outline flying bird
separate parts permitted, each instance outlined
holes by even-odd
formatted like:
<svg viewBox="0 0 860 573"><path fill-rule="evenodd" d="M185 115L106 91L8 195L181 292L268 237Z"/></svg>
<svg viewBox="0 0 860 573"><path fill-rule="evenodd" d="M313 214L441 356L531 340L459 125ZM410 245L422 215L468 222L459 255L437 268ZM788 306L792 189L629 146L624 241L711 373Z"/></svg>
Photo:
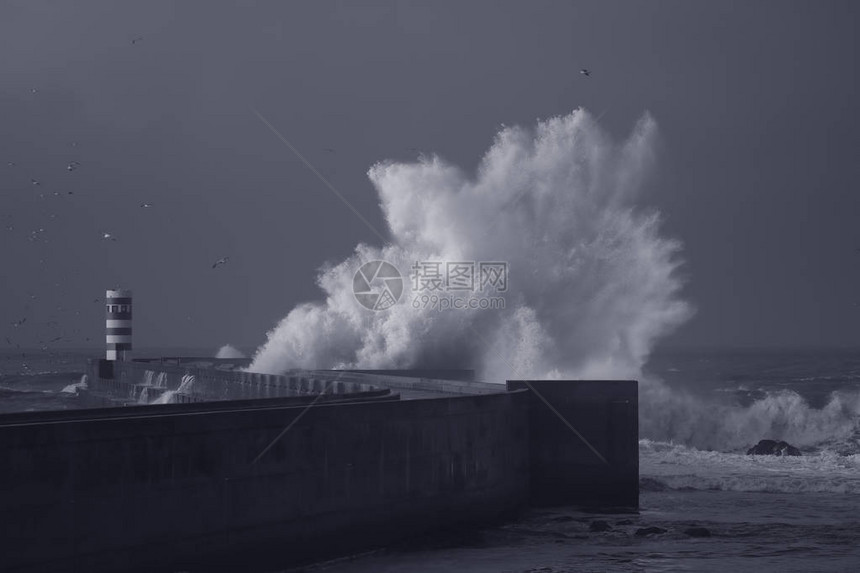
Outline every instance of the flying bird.
<svg viewBox="0 0 860 573"><path fill-rule="evenodd" d="M15 327L19 327L23 325L26 322L27 318L25 317L21 319L21 320L13 322L12 325Z"/></svg>
<svg viewBox="0 0 860 573"><path fill-rule="evenodd" d="M584 68L580 70L580 72L581 74L587 77L590 77L591 73L590 70Z"/></svg>
<svg viewBox="0 0 860 573"><path fill-rule="evenodd" d="M40 182L38 180L31 178L31 184L35 186L41 185L40 184Z"/></svg>
<svg viewBox="0 0 860 573"><path fill-rule="evenodd" d="M102 236L103 240L117 241L116 240L116 238L110 233L106 232L102 232Z"/></svg>
<svg viewBox="0 0 860 573"><path fill-rule="evenodd" d="M214 269L218 267L219 266L224 265L228 262L229 258L230 257L224 257L214 262L216 263L213 263L211 268Z"/></svg>
<svg viewBox="0 0 860 573"><path fill-rule="evenodd" d="M67 170L71 172L72 171L76 170L80 163L76 161L71 161L67 166Z"/></svg>
<svg viewBox="0 0 860 573"><path fill-rule="evenodd" d="M143 202L145 203L141 203L140 206L142 208L151 208L153 205L151 203Z"/></svg>
<svg viewBox="0 0 860 573"><path fill-rule="evenodd" d="M131 40L132 45L133 44L137 44L136 43L143 40L144 38L143 39L142 35Z"/></svg>
<svg viewBox="0 0 860 573"><path fill-rule="evenodd" d="M16 166L16 163L11 161L7 163L8 168L9 167L13 167Z"/></svg>

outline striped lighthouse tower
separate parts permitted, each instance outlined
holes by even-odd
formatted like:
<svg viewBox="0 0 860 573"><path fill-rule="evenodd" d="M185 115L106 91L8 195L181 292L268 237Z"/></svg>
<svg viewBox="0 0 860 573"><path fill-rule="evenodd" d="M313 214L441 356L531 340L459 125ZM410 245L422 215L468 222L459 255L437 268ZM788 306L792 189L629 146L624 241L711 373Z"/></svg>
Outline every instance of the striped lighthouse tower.
<svg viewBox="0 0 860 573"><path fill-rule="evenodd" d="M132 347L132 292L128 290L106 290L106 360L130 360Z"/></svg>

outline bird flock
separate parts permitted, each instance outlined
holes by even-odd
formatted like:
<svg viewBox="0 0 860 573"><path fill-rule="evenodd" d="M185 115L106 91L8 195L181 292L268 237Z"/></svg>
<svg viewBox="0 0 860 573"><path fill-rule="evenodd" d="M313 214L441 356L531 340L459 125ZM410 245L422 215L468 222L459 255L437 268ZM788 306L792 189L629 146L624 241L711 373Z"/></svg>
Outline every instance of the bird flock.
<svg viewBox="0 0 860 573"><path fill-rule="evenodd" d="M46 231L44 227L30 230L26 238L31 242L49 242L45 237ZM54 336L46 339L38 339L42 350L49 350L49 345L69 339L65 336ZM103 230L99 234L102 241L111 242L117 242L118 238L113 231ZM70 160L66 165L66 171L70 173L79 171L83 166L82 162L77 160ZM31 187L40 189L39 198L43 199L46 195L42 182L34 177L30 177ZM228 264L230 258L225 256L218 259L211 264L211 269L217 269ZM16 329L21 329L28 322L26 316L11 322L11 326ZM74 191L68 190L64 193L59 190L52 190L48 192L51 196L58 197L62 195L74 195ZM139 202L139 209L153 209L155 205L149 201ZM20 349L20 344L8 336L5 337L7 345ZM136 36L129 41L134 46L144 41L144 36ZM57 327L61 325L57 320L51 320L39 326ZM20 166L17 161L6 161L6 166L10 169L16 169ZM587 68L582 68L580 74L589 79L593 73ZM333 147L325 147L323 151L330 154L336 153ZM9 224L4 228L11 233L16 228L14 224ZM34 87L30 90L33 95L40 93L38 88ZM95 298L92 303L102 302L102 298ZM78 142L72 142L70 147L77 148ZM408 149L417 153L418 149L413 147ZM52 213L48 218L55 219L56 215ZM36 299L36 295L30 294L31 299ZM25 305L25 310L29 310L29 305ZM85 341L89 342L90 338L86 336ZM39 260L44 263L44 258ZM80 315L80 310L75 312ZM75 332L79 332L76 328Z"/></svg>
<svg viewBox="0 0 860 573"><path fill-rule="evenodd" d="M51 346L62 341L73 342L91 342L91 337L73 336L68 335L80 334L80 329L74 328L69 334L56 332L63 326L54 313L47 322L34 322L31 316L23 316L7 323L18 333L3 337L9 348L22 349L21 341L26 339L24 330L32 328L42 351L49 351ZM11 178L23 175L29 180L30 187L36 191L40 200L50 197L73 196L75 191L55 188L64 186L64 181L54 180L50 175L44 179L40 176L32 176L21 174L22 164L14 160L6 160L5 165ZM48 244L47 226L40 226L23 233L28 242ZM68 174L76 174L81 171L86 172L85 158L76 157L65 162L65 169ZM8 234L0 242L8 246L18 227L12 220L3 223L3 228ZM100 240L110 243L118 242L118 237L113 230L100 230L99 234ZM218 259L210 265L213 270L227 264L230 258L225 256ZM155 209L155 204L149 201L143 201L138 204L140 209ZM136 36L129 41L134 46L144 41L144 36ZM34 97L41 93L39 88L33 86L29 91ZM23 312L28 314L33 310L29 304L24 304ZM46 218L52 220L57 219L56 213L45 213ZM71 147L77 151L79 142L71 142ZM37 298L36 294L29 294L29 299L34 302ZM103 298L95 298L92 303L103 303ZM55 311L64 312L63 307L57 305ZM39 262L44 263L45 259L40 257ZM73 313L80 316L80 310ZM26 352L21 355L26 358ZM7 211L6 218L10 217Z"/></svg>

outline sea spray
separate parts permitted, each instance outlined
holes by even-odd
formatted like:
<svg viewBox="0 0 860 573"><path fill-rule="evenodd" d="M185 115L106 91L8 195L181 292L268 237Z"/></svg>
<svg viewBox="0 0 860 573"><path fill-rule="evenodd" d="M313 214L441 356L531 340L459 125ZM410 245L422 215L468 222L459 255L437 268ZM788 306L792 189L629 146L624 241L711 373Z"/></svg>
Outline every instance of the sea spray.
<svg viewBox="0 0 860 573"><path fill-rule="evenodd" d="M660 236L658 214L636 208L635 201L650 168L657 134L656 123L646 113L625 143L615 144L586 111L580 110L541 122L533 129L510 127L500 130L473 177L436 156L426 156L414 163L382 162L370 168L369 176L378 192L391 240L383 248L360 244L353 255L341 263L324 267L316 280L326 296L323 302L298 305L268 336L268 340L257 352L249 370L276 373L292 368L335 368L478 367L480 378L501 383L508 378L636 377L656 340L682 323L690 314L690 306L678 297L682 283L677 271L679 242ZM502 261L508 264L510 277L505 310L439 312L431 309L417 309L406 301L378 313L358 305L352 291L354 275L362 263L374 260L388 260L406 277L415 261Z"/></svg>
<svg viewBox="0 0 860 573"><path fill-rule="evenodd" d="M654 161L657 126L649 114L641 118L625 142L615 143L585 110L539 122L535 128L506 127L500 131L472 176L438 157L427 155L412 163L382 162L370 168L369 177L378 192L390 239L383 247L361 244L341 263L324 265L316 278L325 300L298 305L269 333L267 342L257 350L249 371L279 373L291 368L361 368L458 367L477 368L480 378L498 383L511 378L634 378L640 380L640 429L642 437L675 441L706 449L731 449L746 447L762 438L784 439L802 446L853 434L859 414L857 396L836 393L825 408L816 410L791 393L771 395L747 408L710 401L671 389L657 378L643 376L642 367L657 341L683 323L693 313L690 305L681 299L680 243L661 234L659 213L638 206L640 191ZM505 309L441 311L409 305L410 270L417 261L504 261L510 273ZM371 311L357 303L353 291L355 273L365 262L385 260L399 269L407 285L403 301L384 311Z"/></svg>
<svg viewBox="0 0 860 573"><path fill-rule="evenodd" d="M75 383L65 386L62 390L63 393L69 393L76 394L81 391L88 389L88 383L89 379L87 375L83 374L77 383Z"/></svg>
<svg viewBox="0 0 860 573"><path fill-rule="evenodd" d="M225 344L216 352L215 358L222 359L234 359L245 358L245 354L233 346L229 344Z"/></svg>
<svg viewBox="0 0 860 573"><path fill-rule="evenodd" d="M196 381L196 376L189 374L185 374L182 378L180 384L176 389L163 392L157 399L152 402L152 404L169 404L174 402L176 394L190 394L192 387Z"/></svg>
<svg viewBox="0 0 860 573"><path fill-rule="evenodd" d="M176 391L178 393L187 394L191 392L192 387L196 382L196 377L193 375L187 374L182 377L181 382Z"/></svg>

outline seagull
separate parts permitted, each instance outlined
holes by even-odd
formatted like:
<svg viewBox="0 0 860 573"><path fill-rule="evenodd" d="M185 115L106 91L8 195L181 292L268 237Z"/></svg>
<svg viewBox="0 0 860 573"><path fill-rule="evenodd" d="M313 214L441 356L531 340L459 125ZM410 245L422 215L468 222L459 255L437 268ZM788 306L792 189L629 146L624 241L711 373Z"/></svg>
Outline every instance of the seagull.
<svg viewBox="0 0 860 573"><path fill-rule="evenodd" d="M229 257L224 257L214 262L216 263L212 264L212 269L214 269L218 267L227 263L229 259Z"/></svg>
<svg viewBox="0 0 860 573"><path fill-rule="evenodd" d="M137 44L136 43L143 40L144 38L143 39L142 35L131 40L132 45L133 44Z"/></svg>
<svg viewBox="0 0 860 573"><path fill-rule="evenodd" d="M39 181L35 179L31 178L31 184L35 186L36 186L40 185Z"/></svg>
<svg viewBox="0 0 860 573"><path fill-rule="evenodd" d="M590 77L591 73L588 69L583 68L580 71L581 74L587 77Z"/></svg>
<svg viewBox="0 0 860 573"><path fill-rule="evenodd" d="M145 203L141 203L140 206L142 208L151 208L153 205L151 203L143 202Z"/></svg>
<svg viewBox="0 0 860 573"><path fill-rule="evenodd" d="M8 168L9 167L13 167L16 166L16 163L11 161L7 163Z"/></svg>
<svg viewBox="0 0 860 573"><path fill-rule="evenodd" d="M26 321L27 320L25 316L24 318L21 319L21 320L13 322L12 325L15 327L19 327L23 325Z"/></svg>
<svg viewBox="0 0 860 573"><path fill-rule="evenodd" d="M32 88L30 92L34 94L38 92L37 88Z"/></svg>
<svg viewBox="0 0 860 573"><path fill-rule="evenodd" d="M72 171L76 170L80 163L76 161L71 161L67 166L67 170L71 172Z"/></svg>
<svg viewBox="0 0 860 573"><path fill-rule="evenodd" d="M105 241L106 240L116 241L116 238L110 233L106 232L102 232L102 237Z"/></svg>

